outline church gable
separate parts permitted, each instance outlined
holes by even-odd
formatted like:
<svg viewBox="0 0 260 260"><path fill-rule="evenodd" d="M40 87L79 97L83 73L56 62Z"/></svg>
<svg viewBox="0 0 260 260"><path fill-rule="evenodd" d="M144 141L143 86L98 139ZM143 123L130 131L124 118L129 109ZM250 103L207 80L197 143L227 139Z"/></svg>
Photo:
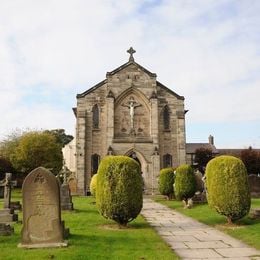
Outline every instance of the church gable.
<svg viewBox="0 0 260 260"><path fill-rule="evenodd" d="M131 47L128 51L130 55L129 61L116 69L106 74L106 79L102 81L86 91L77 96L77 107L75 111L77 119L76 136L77 158L77 183L79 194L88 191L90 178L96 171L99 161L108 154L113 155L125 155L130 156L138 161L141 167L142 172L146 189L150 191L156 189L156 179L160 169L164 167L173 166L175 167L185 161L185 122L184 97L180 96L156 80L156 74L149 71L135 62L133 56L134 51Z"/></svg>

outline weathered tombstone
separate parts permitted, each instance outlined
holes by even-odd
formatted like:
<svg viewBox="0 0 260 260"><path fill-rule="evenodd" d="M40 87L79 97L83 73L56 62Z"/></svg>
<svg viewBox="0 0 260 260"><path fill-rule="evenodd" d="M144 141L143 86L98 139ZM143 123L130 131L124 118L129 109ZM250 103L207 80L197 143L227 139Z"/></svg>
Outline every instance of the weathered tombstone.
<svg viewBox="0 0 260 260"><path fill-rule="evenodd" d="M60 188L60 193L61 197L60 195L61 201L61 209L64 210L73 210L73 206L72 199L70 192L69 185L67 184L62 184Z"/></svg>
<svg viewBox="0 0 260 260"><path fill-rule="evenodd" d="M6 173L5 180L3 183L4 187L4 206L3 204L4 209L1 209L0 212L0 223L7 223L15 221L19 220L18 219L18 215L14 213L14 209L11 208L11 178L12 174L10 173Z"/></svg>
<svg viewBox="0 0 260 260"><path fill-rule="evenodd" d="M0 224L0 236L8 236L13 234L14 232L14 228L11 226L9 225L11 224L1 223Z"/></svg>
<svg viewBox="0 0 260 260"><path fill-rule="evenodd" d="M4 208L10 208L11 196L11 182L12 174L10 173L6 173L5 183L4 190Z"/></svg>
<svg viewBox="0 0 260 260"><path fill-rule="evenodd" d="M71 177L70 179L69 177L68 183L71 194L73 195L77 194L77 182L75 177Z"/></svg>
<svg viewBox="0 0 260 260"><path fill-rule="evenodd" d="M59 175L62 177L63 182L60 187L60 193L61 209L64 210L73 210L73 206L72 199L70 192L69 186L67 182L67 177L71 175L71 173L68 168L64 165L61 170Z"/></svg>
<svg viewBox="0 0 260 260"><path fill-rule="evenodd" d="M260 177L256 175L252 175L254 174L248 176L249 185L250 189L251 197L259 198L260 196Z"/></svg>
<svg viewBox="0 0 260 260"><path fill-rule="evenodd" d="M35 169L25 178L22 189L23 199L23 227L21 233L22 236L21 243L17 246L27 248L59 247L67 246L67 241L64 241L64 226L61 220L60 195L59 184L55 176L48 170L42 167L40 167Z"/></svg>

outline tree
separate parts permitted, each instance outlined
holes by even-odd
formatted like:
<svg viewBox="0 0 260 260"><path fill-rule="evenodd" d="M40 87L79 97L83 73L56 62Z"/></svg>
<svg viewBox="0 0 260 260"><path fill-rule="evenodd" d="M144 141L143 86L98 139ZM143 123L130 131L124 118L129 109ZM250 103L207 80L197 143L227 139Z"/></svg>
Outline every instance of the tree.
<svg viewBox="0 0 260 260"><path fill-rule="evenodd" d="M196 149L195 153L195 157L194 162L198 164L198 168L204 175L205 169L205 168L208 162L213 158L213 154L211 149L201 147L203 148L200 148Z"/></svg>
<svg viewBox="0 0 260 260"><path fill-rule="evenodd" d="M169 201L170 200L171 200L174 194L174 187L173 187L175 175L174 174L174 169L172 168L163 168L165 169L161 169L159 177L159 191L162 195L166 195Z"/></svg>
<svg viewBox="0 0 260 260"><path fill-rule="evenodd" d="M260 153L252 149L252 147L248 147L250 148L241 151L240 157L243 162L244 163L247 170L248 174L256 174L260 173Z"/></svg>
<svg viewBox="0 0 260 260"><path fill-rule="evenodd" d="M178 200L182 200L185 202L186 208L188 204L188 199L193 197L196 191L196 182L193 170L191 166L186 164L179 166L176 170L175 179L175 183L174 187L175 195Z"/></svg>
<svg viewBox="0 0 260 260"><path fill-rule="evenodd" d="M5 173L10 172L10 173L14 173L15 171L11 163L8 159L0 157L0 180L4 178L5 177Z"/></svg>
<svg viewBox="0 0 260 260"><path fill-rule="evenodd" d="M62 146L63 147L70 142L73 138L73 136L72 135L68 135L66 134L64 129L55 129L51 130L45 130L44 132L52 134L56 137L58 144L59 142Z"/></svg>
<svg viewBox="0 0 260 260"><path fill-rule="evenodd" d="M96 193L97 179L98 175L96 174L94 174L91 179L90 184L90 191L92 196L95 197L96 197Z"/></svg>
<svg viewBox="0 0 260 260"><path fill-rule="evenodd" d="M121 226L126 226L128 222L129 222L136 218L142 209L142 201L143 185L140 166L134 159L126 156L105 156L99 165L96 192L96 201L99 212L106 218L116 221Z"/></svg>
<svg viewBox="0 0 260 260"><path fill-rule="evenodd" d="M19 143L19 141L21 137L25 132L23 134L21 130L16 130L5 138L4 140L0 142L0 156L10 162L12 158Z"/></svg>
<svg viewBox="0 0 260 260"><path fill-rule="evenodd" d="M34 169L40 166L50 169L54 174L58 174L62 167L63 162L63 158L61 148L62 148L60 143L58 143L54 135L46 132L35 131L33 132L29 132L20 137L18 144L14 152L11 157L11 161L14 167L19 171L24 173L28 173Z"/></svg>
<svg viewBox="0 0 260 260"><path fill-rule="evenodd" d="M207 196L208 202L210 207L215 208L218 213L227 217L228 223L232 223L234 221L239 219L249 213L251 201L248 180L246 168L242 161L238 158L231 156L220 156L211 160L208 164L206 168L206 178Z"/></svg>

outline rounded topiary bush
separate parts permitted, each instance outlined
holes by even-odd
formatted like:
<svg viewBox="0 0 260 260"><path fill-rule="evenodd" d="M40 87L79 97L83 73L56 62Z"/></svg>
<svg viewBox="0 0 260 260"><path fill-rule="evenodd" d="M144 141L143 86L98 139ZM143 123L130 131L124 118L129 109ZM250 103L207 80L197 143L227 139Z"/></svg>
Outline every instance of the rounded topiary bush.
<svg viewBox="0 0 260 260"><path fill-rule="evenodd" d="M96 196L96 192L97 180L97 174L94 174L91 179L90 186L90 190L92 196L93 194L94 198Z"/></svg>
<svg viewBox="0 0 260 260"><path fill-rule="evenodd" d="M161 169L159 177L159 191L162 195L166 195L169 200L172 199L172 198L174 194L174 188L173 186L175 177L174 173L174 169L172 168L163 168L165 169Z"/></svg>
<svg viewBox="0 0 260 260"><path fill-rule="evenodd" d="M235 157L231 156L220 156L211 160L208 164L206 168L206 180L207 196L208 202L211 207L215 208L217 212L227 217L229 223L241 218L249 212L251 203L249 187L248 182L247 172L245 166L241 160Z"/></svg>
<svg viewBox="0 0 260 260"><path fill-rule="evenodd" d="M100 213L106 218L111 219L124 226L129 222L136 218L142 209L142 204L143 200L142 195L143 183L139 164L134 160L126 156L105 156L99 164L96 194L96 202Z"/></svg>
<svg viewBox="0 0 260 260"><path fill-rule="evenodd" d="M196 182L193 170L191 166L186 164L179 166L176 170L175 179L174 189L176 198L179 200L184 200L187 206L187 203L189 198L193 197L196 191Z"/></svg>

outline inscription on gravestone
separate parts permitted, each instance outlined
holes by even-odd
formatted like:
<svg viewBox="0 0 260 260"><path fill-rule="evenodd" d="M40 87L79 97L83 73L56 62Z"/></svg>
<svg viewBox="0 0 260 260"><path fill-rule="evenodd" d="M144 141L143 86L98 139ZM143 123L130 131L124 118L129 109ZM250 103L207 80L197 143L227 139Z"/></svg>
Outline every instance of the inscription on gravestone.
<svg viewBox="0 0 260 260"><path fill-rule="evenodd" d="M67 246L67 243L63 241L64 228L62 224L61 218L60 197L60 193L58 181L52 173L43 167L39 167L34 170L25 178L22 189L23 199L23 227L21 232L22 238L21 244L17 245L20 247L32 248L51 247L56 247Z"/></svg>

